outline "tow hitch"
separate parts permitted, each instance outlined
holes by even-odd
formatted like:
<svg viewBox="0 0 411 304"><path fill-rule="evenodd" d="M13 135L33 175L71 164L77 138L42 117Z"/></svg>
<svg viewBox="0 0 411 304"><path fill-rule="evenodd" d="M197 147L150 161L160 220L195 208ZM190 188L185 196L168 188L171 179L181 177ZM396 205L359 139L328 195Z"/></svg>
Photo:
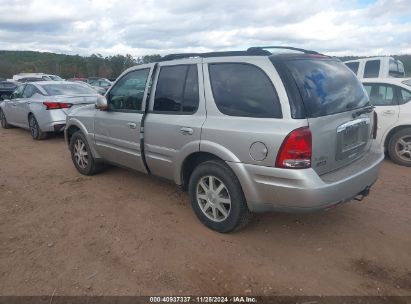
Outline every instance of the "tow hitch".
<svg viewBox="0 0 411 304"><path fill-rule="evenodd" d="M370 188L372 187L368 186L364 189L364 190L357 194L355 198L354 196L354 200L361 201L367 196L368 196L370 192Z"/></svg>

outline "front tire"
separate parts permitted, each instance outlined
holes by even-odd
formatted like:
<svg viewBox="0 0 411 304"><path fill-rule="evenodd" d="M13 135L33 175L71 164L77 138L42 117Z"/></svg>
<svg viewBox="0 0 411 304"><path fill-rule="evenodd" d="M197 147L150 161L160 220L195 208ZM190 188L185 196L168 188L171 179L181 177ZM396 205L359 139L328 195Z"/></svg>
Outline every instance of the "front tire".
<svg viewBox="0 0 411 304"><path fill-rule="evenodd" d="M72 160L78 172L84 175L93 175L97 173L100 169L100 165L92 155L91 150L85 137L81 131L77 131L72 135L69 146L71 153Z"/></svg>
<svg viewBox="0 0 411 304"><path fill-rule="evenodd" d="M194 169L189 182L189 192L192 206L197 216L204 225L211 229L222 233L226 233L243 227L249 222L250 215L244 195L240 184L236 176L226 164L220 161L213 160L202 163Z"/></svg>
<svg viewBox="0 0 411 304"><path fill-rule="evenodd" d="M390 138L388 146L388 152L391 159L396 163L400 165L405 166L411 167L411 128L405 128L398 131Z"/></svg>
<svg viewBox="0 0 411 304"><path fill-rule="evenodd" d="M34 115L31 114L28 119L29 121L29 127L31 135L34 140L40 140L45 139L48 137L48 133L46 132L42 132L36 119Z"/></svg>
<svg viewBox="0 0 411 304"><path fill-rule="evenodd" d="M11 128L11 125L9 125L6 118L4 113L2 109L0 109L0 121L2 128L7 129Z"/></svg>

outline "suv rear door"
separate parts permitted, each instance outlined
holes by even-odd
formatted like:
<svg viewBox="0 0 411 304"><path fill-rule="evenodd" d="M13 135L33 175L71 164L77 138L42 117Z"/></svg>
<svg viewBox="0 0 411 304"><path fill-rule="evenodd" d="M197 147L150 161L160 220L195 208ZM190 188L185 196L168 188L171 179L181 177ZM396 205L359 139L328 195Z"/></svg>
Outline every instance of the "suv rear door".
<svg viewBox="0 0 411 304"><path fill-rule="evenodd" d="M295 80L303 102L307 119L312 133L312 167L319 175L333 171L350 163L367 153L371 145L373 120L373 115L366 92L361 84L349 68L339 61L328 57L314 56L306 56L300 58L287 60L286 65Z"/></svg>
<svg viewBox="0 0 411 304"><path fill-rule="evenodd" d="M151 96L149 110L145 120L144 127L145 158L150 172L155 175L179 182L179 177L173 175L179 170L174 170L188 154L199 151L201 128L206 118L203 88L203 72L200 58L160 62L156 73Z"/></svg>
<svg viewBox="0 0 411 304"><path fill-rule="evenodd" d="M141 155L140 138L140 133L141 123L145 107L146 98L148 93L148 85L154 64L142 65L137 69L132 70L122 75L109 91L106 95L108 106L108 111L96 110L94 127L96 148L99 154L107 161L144 172L145 168Z"/></svg>
<svg viewBox="0 0 411 304"><path fill-rule="evenodd" d="M378 116L378 139L381 140L388 131L395 125L399 118L399 108L396 89L393 85L381 83L364 83L364 86L369 96L371 104L375 105L375 110Z"/></svg>

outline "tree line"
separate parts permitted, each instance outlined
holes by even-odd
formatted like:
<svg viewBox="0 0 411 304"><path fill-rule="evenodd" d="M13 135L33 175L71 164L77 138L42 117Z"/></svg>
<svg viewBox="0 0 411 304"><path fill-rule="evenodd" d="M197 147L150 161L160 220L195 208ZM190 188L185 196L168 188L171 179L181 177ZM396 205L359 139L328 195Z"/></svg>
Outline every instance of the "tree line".
<svg viewBox="0 0 411 304"><path fill-rule="evenodd" d="M93 54L87 57L76 55L67 55L43 52L27 51L0 51L0 78L10 78L14 75L20 73L37 73L56 74L66 79L76 77L102 77L111 79L115 79L125 70L130 67L140 64L147 63L159 60L162 56L155 54L135 58L129 54L125 55L117 55L104 57L100 54Z"/></svg>
<svg viewBox="0 0 411 304"><path fill-rule="evenodd" d="M117 55L104 57L100 54L93 54L87 57L76 55L67 55L44 52L26 51L0 51L0 78L11 78L13 75L24 72L40 72L59 75L64 78L81 77L102 77L112 79L116 78L126 69L134 65L153 62L158 60L162 57L157 54L143 56L135 58L129 54L125 55ZM393 57L402 61L404 64L407 75L411 77L411 55L394 55ZM348 56L340 58L342 60L349 60L361 57Z"/></svg>

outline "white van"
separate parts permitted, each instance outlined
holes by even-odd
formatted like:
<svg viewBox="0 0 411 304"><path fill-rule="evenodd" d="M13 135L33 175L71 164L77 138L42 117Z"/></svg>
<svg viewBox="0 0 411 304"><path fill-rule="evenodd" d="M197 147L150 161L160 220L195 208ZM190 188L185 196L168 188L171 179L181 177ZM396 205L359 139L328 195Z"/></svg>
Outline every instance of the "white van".
<svg viewBox="0 0 411 304"><path fill-rule="evenodd" d="M357 75L358 78L377 78L400 77L404 77L405 73L404 66L402 62L391 57L372 57L368 58L365 58L343 62Z"/></svg>

